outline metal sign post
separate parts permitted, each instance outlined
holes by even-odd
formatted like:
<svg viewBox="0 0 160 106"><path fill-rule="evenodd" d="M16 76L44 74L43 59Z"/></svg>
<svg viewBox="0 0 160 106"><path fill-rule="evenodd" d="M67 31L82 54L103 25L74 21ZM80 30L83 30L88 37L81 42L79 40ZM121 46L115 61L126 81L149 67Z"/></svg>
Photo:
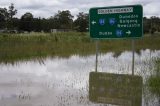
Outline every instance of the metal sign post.
<svg viewBox="0 0 160 106"><path fill-rule="evenodd" d="M135 50L135 42L133 38L132 41L132 75L134 75L134 67L135 55L134 56Z"/></svg>
<svg viewBox="0 0 160 106"><path fill-rule="evenodd" d="M98 62L98 55L99 49L98 40L96 40L96 66L95 64L96 68L95 66L95 72L97 72Z"/></svg>

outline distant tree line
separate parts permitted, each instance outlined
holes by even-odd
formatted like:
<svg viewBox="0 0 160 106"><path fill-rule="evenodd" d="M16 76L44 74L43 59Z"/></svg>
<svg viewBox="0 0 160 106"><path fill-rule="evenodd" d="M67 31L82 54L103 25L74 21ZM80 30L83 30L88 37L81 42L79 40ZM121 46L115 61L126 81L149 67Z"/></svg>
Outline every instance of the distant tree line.
<svg viewBox="0 0 160 106"><path fill-rule="evenodd" d="M89 15L85 13L81 12L78 14L76 19L74 21L73 19L74 17L69 10L61 11L59 11L54 15L49 18L44 18L38 17L40 18L35 18L33 14L29 12L28 12L24 14L19 18L13 17L16 15L17 11L17 9L15 9L14 4L10 3L12 4L8 8L1 8L0 6L0 29L13 30L21 31L25 31L32 32L30 31L39 32L43 31L46 32L50 32L51 29L61 29L72 30L80 32L86 32L88 31L89 23ZM157 31L160 32L160 18L155 16L150 17L152 18L148 18L144 17L143 20L143 25L144 33L152 33L152 34Z"/></svg>
<svg viewBox="0 0 160 106"><path fill-rule="evenodd" d="M55 15L50 17L51 18L44 18L38 17L40 18L35 18L33 14L29 12L26 13L19 18L13 17L16 15L17 11L14 6L14 4L12 4L7 8L0 8L0 29L16 30L21 31L25 31L32 32L30 31L38 32L42 31L46 32L50 32L51 29L59 29L74 30L82 32L86 32L88 29L88 14L81 12L77 15L77 19L75 20L73 20L74 17L69 10L62 11L58 11Z"/></svg>
<svg viewBox="0 0 160 106"><path fill-rule="evenodd" d="M150 17L152 18L148 18L144 17L143 20L143 27L144 33L151 33L152 34L157 31L158 32L160 32L160 18L155 16Z"/></svg>

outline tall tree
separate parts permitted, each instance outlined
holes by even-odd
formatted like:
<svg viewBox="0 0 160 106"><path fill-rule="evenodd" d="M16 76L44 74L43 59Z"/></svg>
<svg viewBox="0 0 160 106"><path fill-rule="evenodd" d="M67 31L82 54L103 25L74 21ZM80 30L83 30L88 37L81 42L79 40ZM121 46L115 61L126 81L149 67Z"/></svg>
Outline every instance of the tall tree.
<svg viewBox="0 0 160 106"><path fill-rule="evenodd" d="M55 21L56 19L57 24L60 24L60 28L65 29L72 29L73 19L74 16L72 16L70 11L68 10L64 10L66 11L58 11L58 12L54 17Z"/></svg>
<svg viewBox="0 0 160 106"><path fill-rule="evenodd" d="M20 20L21 19L15 18L12 19L12 24L14 29L19 30Z"/></svg>
<svg viewBox="0 0 160 106"><path fill-rule="evenodd" d="M50 27L50 23L49 19L42 18L41 21L41 27L44 32L49 32L51 28Z"/></svg>
<svg viewBox="0 0 160 106"><path fill-rule="evenodd" d="M33 30L33 15L29 12L25 13L24 15L22 15L20 23L20 29L25 31L29 31L29 32Z"/></svg>
<svg viewBox="0 0 160 106"><path fill-rule="evenodd" d="M155 31L159 31L160 29L160 18L155 16L152 16L151 19L151 29L153 34Z"/></svg>
<svg viewBox="0 0 160 106"><path fill-rule="evenodd" d="M7 12L7 9L5 8L0 8L0 21L5 21L6 16Z"/></svg>
<svg viewBox="0 0 160 106"><path fill-rule="evenodd" d="M41 18L33 18L32 24L33 28L32 30L36 32L40 32L42 30L41 25Z"/></svg>
<svg viewBox="0 0 160 106"><path fill-rule="evenodd" d="M143 20L143 24L144 28L143 29L144 33L149 33L151 28L151 23L150 19L149 19L146 17L144 17Z"/></svg>
<svg viewBox="0 0 160 106"><path fill-rule="evenodd" d="M88 20L88 14L86 14L82 12L80 12L77 16L77 18L74 22L75 30L82 32L86 32L88 29L88 25L89 27L88 22L89 18Z"/></svg>
<svg viewBox="0 0 160 106"><path fill-rule="evenodd" d="M8 13L6 8L0 8L0 28L5 28L6 27L6 23L8 18Z"/></svg>
<svg viewBox="0 0 160 106"><path fill-rule="evenodd" d="M8 15L9 13L9 17L12 21L13 16L17 14L17 10L15 8L13 3L11 3L10 7L9 5Z"/></svg>
<svg viewBox="0 0 160 106"><path fill-rule="evenodd" d="M14 28L13 21L14 14L15 16L17 12L17 10L15 8L13 3L11 3L11 4L8 8L8 12L7 25L9 28Z"/></svg>

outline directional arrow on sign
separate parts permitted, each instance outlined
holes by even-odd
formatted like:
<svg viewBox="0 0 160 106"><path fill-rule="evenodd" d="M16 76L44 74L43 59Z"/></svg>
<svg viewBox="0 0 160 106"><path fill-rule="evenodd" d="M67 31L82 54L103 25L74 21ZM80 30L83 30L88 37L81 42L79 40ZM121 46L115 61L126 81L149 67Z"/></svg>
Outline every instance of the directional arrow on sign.
<svg viewBox="0 0 160 106"><path fill-rule="evenodd" d="M96 24L96 21L93 20L92 23L93 25Z"/></svg>
<svg viewBox="0 0 160 106"><path fill-rule="evenodd" d="M129 35L131 34L131 31L129 30L125 33Z"/></svg>

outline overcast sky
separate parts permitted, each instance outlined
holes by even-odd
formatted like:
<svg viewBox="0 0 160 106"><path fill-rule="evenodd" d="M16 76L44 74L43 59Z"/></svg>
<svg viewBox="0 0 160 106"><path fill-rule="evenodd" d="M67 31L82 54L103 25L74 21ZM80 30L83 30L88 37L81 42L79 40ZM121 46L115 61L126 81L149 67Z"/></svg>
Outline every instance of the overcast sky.
<svg viewBox="0 0 160 106"><path fill-rule="evenodd" d="M88 13L90 7L99 7L104 6L102 7L109 6L127 5L130 5L139 4L143 5L144 11L144 16L148 17L152 16L156 16L160 17L160 0L0 0L0 6L1 8L6 7L6 8L12 3L14 3L16 9L18 10L17 17L21 17L24 13L29 12L31 12L34 16L35 17L43 17L47 18L54 15L59 10L70 10L72 15L76 16L79 12L83 12Z"/></svg>

